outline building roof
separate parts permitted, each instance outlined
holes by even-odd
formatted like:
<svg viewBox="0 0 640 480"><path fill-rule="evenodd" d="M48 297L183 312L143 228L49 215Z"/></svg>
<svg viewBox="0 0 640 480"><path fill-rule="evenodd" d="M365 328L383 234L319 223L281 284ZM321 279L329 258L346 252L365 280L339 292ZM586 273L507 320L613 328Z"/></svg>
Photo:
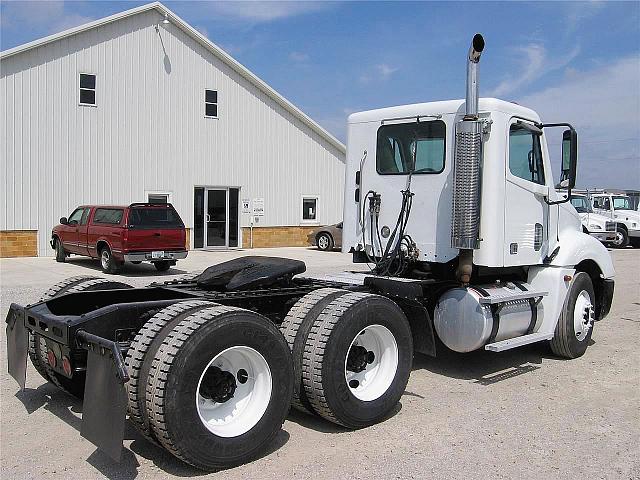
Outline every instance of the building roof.
<svg viewBox="0 0 640 480"><path fill-rule="evenodd" d="M100 19L0 52L0 60L40 47L59 40L68 37L135 15L156 9L161 15L166 15L170 22L178 27L195 40L201 44L209 51L292 114L342 153L346 152L346 146L325 129L271 87L265 82L178 16L160 2L153 2Z"/></svg>

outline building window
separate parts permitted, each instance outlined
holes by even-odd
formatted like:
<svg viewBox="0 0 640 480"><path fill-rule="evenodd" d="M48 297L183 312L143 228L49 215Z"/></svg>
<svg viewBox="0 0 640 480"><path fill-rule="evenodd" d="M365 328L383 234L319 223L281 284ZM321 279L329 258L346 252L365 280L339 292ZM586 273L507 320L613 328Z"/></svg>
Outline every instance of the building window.
<svg viewBox="0 0 640 480"><path fill-rule="evenodd" d="M167 194L149 194L148 197L148 203L153 204L164 204L169 203L169 195Z"/></svg>
<svg viewBox="0 0 640 480"><path fill-rule="evenodd" d="M82 105L89 105L96 106L96 74L89 74L81 73L80 76L79 103Z"/></svg>
<svg viewBox="0 0 640 480"><path fill-rule="evenodd" d="M218 95L216 90L205 90L205 117L218 118Z"/></svg>
<svg viewBox="0 0 640 480"><path fill-rule="evenodd" d="M316 223L318 217L317 213L318 201L318 197L312 196L303 196L302 201L302 221L305 222Z"/></svg>

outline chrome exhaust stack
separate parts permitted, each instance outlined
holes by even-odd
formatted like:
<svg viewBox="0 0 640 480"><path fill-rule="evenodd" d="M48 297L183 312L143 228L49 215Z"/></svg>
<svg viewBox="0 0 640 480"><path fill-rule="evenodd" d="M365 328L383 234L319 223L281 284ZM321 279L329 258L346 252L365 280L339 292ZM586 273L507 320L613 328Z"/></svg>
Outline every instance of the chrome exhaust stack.
<svg viewBox="0 0 640 480"><path fill-rule="evenodd" d="M456 273L458 280L465 284L469 283L472 271L473 255L473 249L478 249L480 245L479 231L480 223L481 180L483 133L483 123L478 120L478 102L479 98L478 79L478 65L485 43L481 34L475 34L468 54L467 71L467 83L465 109L465 115L462 121L456 124L456 140L455 147L451 246L460 250L459 263Z"/></svg>

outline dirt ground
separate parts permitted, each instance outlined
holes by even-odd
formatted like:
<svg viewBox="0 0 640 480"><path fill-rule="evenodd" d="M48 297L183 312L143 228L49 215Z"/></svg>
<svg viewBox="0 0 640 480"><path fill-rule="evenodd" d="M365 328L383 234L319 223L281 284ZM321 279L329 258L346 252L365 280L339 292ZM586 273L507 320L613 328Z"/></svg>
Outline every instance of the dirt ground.
<svg viewBox="0 0 640 480"><path fill-rule="evenodd" d="M640 279L640 250L612 251L617 273L614 303L609 317L595 326L592 344L582 358L568 361L556 358L541 344L497 354L483 351L462 355L451 353L432 358L417 354L409 384L395 412L386 422L358 431L348 431L318 419L292 411L276 439L264 456L247 465L209 475L214 479L246 478L255 479L355 478L369 480L383 478L433 478L640 479ZM29 364L26 390L22 393L7 373L4 327L0 341L1 430L0 435L1 479L36 478L111 479L199 477L202 473L182 463L168 453L148 443L128 424L121 464L116 464L79 436L82 405L43 380ZM24 304L35 301L48 286L70 275L100 274L94 261L77 258L66 264L56 264L52 258L0 259L0 314L4 320L10 302ZM353 267L347 255L292 248L233 252L195 252L164 275L165 279L237 256L252 253L286 256L305 260L311 272L322 273ZM151 265L130 266L121 276L128 282L140 286L159 278Z"/></svg>

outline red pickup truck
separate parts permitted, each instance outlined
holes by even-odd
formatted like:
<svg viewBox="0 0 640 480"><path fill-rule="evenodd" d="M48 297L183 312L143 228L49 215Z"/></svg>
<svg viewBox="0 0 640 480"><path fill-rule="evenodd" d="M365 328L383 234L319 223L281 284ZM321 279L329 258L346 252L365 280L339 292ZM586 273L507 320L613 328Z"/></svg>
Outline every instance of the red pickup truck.
<svg viewBox="0 0 640 480"><path fill-rule="evenodd" d="M172 204L153 204L135 203L128 206L103 206L87 205L76 208L68 218L62 217L59 224L52 229L51 247L56 251L56 261L63 262L71 254L87 256L100 259L102 270L107 273L116 273L125 262L138 264L144 261L153 263L158 271L166 271L179 260L187 257L185 226Z"/></svg>

